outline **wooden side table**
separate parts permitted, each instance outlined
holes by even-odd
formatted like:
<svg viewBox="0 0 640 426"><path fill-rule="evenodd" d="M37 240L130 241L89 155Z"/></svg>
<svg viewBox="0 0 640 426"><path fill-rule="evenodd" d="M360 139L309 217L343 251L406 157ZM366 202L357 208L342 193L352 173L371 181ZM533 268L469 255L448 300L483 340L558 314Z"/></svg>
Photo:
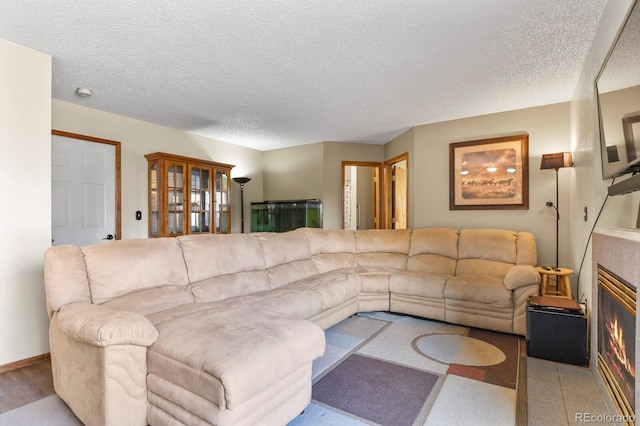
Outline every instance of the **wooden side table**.
<svg viewBox="0 0 640 426"><path fill-rule="evenodd" d="M536 271L540 273L541 277L541 282L539 287L541 296L549 296L562 297L572 299L571 287L569 277L573 272L573 270L565 268L541 267L535 267ZM556 276L558 285L556 289L549 288L549 276Z"/></svg>

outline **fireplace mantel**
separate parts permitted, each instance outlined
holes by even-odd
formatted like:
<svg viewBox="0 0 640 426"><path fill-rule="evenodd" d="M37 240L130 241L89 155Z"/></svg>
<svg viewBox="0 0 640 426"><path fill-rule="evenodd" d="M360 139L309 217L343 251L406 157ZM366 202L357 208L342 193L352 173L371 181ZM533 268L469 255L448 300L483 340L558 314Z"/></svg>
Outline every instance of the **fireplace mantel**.
<svg viewBox="0 0 640 426"><path fill-rule="evenodd" d="M636 229L610 228L597 228L593 235L593 245L592 258L594 265L592 271L596 271L596 264L600 264L624 279L636 288L640 286L640 279L639 275L640 267L640 230ZM595 289L597 274L593 274L593 289Z"/></svg>
<svg viewBox="0 0 640 426"><path fill-rule="evenodd" d="M596 234L600 235L604 235L616 238L627 240L640 242L640 229L636 228L617 228L611 227L609 228L596 228L594 232L594 237Z"/></svg>

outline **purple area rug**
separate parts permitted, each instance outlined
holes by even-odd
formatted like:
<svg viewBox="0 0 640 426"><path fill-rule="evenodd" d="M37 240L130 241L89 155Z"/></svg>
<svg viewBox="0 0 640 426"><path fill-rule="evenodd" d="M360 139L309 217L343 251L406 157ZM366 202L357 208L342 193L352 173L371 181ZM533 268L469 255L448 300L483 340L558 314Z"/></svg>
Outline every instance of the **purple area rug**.
<svg viewBox="0 0 640 426"><path fill-rule="evenodd" d="M397 426L412 425L424 405L439 377L438 375L396 364L353 354L346 359L313 386L312 399L321 403L382 425Z"/></svg>

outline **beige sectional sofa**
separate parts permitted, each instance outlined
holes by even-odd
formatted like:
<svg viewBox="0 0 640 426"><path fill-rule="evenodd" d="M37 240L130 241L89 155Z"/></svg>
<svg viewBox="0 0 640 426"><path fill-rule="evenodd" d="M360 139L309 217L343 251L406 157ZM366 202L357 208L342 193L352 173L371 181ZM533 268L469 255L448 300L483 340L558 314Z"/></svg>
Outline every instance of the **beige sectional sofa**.
<svg viewBox="0 0 640 426"><path fill-rule="evenodd" d="M364 231L303 229L280 234L271 233L183 236L176 238L119 241L79 248L71 245L53 247L45 254L45 283L50 324L50 346L55 390L83 422L90 425L257 425L283 425L298 415L311 400L311 362L323 354L325 342L323 330L360 311L390 311L510 333L524 335L526 299L538 292L539 275L535 272L536 244L531 233L500 230L435 228L414 230L368 230Z"/></svg>

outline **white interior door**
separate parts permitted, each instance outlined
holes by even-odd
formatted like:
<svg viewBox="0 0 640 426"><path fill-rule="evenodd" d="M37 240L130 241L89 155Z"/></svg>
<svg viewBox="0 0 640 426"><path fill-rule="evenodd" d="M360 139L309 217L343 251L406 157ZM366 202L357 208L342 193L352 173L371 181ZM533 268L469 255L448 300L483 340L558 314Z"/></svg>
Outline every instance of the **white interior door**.
<svg viewBox="0 0 640 426"><path fill-rule="evenodd" d="M116 148L112 145L52 134L52 245L71 244L82 246L107 241L116 238Z"/></svg>

